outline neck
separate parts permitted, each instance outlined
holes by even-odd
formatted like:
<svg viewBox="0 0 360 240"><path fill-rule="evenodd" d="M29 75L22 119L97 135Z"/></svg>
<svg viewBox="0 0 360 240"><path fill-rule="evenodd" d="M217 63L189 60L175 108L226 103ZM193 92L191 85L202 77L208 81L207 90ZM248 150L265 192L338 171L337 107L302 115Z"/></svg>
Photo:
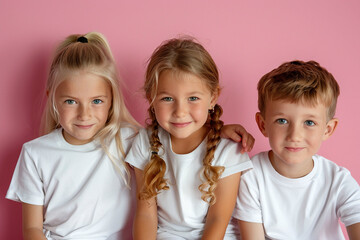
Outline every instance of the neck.
<svg viewBox="0 0 360 240"><path fill-rule="evenodd" d="M276 158L274 155L273 151L269 151L269 157L272 167L281 175L288 178L300 178L305 176L311 172L314 166L314 163L312 159L309 161L305 161L301 163L290 164L286 164L280 160L276 160Z"/></svg>
<svg viewBox="0 0 360 240"><path fill-rule="evenodd" d="M205 127L203 127L186 138L176 138L171 135L172 152L179 154L185 154L189 153L193 151L200 145L207 135L209 131L209 128L204 126Z"/></svg>

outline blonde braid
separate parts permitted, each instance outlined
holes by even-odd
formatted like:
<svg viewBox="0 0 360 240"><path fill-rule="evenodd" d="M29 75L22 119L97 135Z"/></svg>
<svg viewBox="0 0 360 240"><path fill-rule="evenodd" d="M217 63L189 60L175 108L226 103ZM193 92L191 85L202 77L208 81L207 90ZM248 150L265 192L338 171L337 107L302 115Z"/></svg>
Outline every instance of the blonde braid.
<svg viewBox="0 0 360 240"><path fill-rule="evenodd" d="M203 174L206 180L198 187L202 194L202 200L206 201L211 205L215 204L216 200L216 195L215 197L214 191L216 187L218 181L225 168L226 167L220 166L211 166L211 163L214 158L214 154L217 146L220 140L220 133L223 123L220 119L220 117L222 114L222 108L217 104L216 104L213 111L209 111L210 117L210 130L208 134L207 146L207 150L206 155L203 160L204 169Z"/></svg>
<svg viewBox="0 0 360 240"><path fill-rule="evenodd" d="M158 134L158 130L159 126L151 107L148 111L152 121L148 127L152 129L152 133L150 138L151 152L152 152L150 162L146 166L144 170L144 184L142 192L139 195L139 199L149 199L155 196L162 190L168 190L169 188L167 185L166 179L164 179L166 168L166 164L164 160L158 154L159 150L162 146Z"/></svg>

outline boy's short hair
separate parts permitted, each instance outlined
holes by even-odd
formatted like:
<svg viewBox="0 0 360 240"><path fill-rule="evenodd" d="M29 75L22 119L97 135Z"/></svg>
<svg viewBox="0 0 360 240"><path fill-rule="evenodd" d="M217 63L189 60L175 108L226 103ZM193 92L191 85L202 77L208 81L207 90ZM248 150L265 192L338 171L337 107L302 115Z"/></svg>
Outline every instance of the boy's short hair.
<svg viewBox="0 0 360 240"><path fill-rule="evenodd" d="M298 60L284 63L277 68L264 75L257 84L258 94L258 107L261 113L264 117L267 100L285 100L294 103L301 102L313 106L319 103L323 103L328 109L328 119L332 119L335 114L337 99L340 93L339 86L332 74L330 73L318 63L314 61L310 61L306 62Z"/></svg>

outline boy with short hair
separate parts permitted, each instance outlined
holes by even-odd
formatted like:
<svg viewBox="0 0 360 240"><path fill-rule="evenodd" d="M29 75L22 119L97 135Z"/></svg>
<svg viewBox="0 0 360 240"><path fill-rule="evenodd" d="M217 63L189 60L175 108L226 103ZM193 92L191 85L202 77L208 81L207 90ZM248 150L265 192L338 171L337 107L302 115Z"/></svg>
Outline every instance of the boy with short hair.
<svg viewBox="0 0 360 240"><path fill-rule="evenodd" d="M260 112L256 113L256 121L262 134L269 139L271 150L257 154L252 158L254 169L246 172L241 177L238 200L233 217L238 218L243 240L250 239L302 239L306 240L317 239L334 240L344 239L338 220L340 218L347 228L350 239L360 239L360 188L347 169L338 166L334 163L316 154L322 142L330 137L338 124L338 119L334 118L339 87L333 76L316 62L293 61L285 63L262 77L258 84L258 105Z"/></svg>

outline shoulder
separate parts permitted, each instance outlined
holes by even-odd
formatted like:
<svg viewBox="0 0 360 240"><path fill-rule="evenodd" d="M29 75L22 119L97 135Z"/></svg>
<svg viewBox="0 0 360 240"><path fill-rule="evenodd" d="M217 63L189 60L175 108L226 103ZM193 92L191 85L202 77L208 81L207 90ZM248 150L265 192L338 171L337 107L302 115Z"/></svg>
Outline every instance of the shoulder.
<svg viewBox="0 0 360 240"><path fill-rule="evenodd" d="M140 128L138 133L134 138L131 148L128 153L125 159L125 161L132 165L133 166L140 169L144 169L147 162L150 156L149 145L150 147L149 141L148 134L146 129L142 128L141 130Z"/></svg>
<svg viewBox="0 0 360 240"><path fill-rule="evenodd" d="M254 170L255 169L267 168L269 160L268 154L269 152L267 151L262 152L258 153L251 158L251 160L254 166Z"/></svg>
<svg viewBox="0 0 360 240"><path fill-rule="evenodd" d="M358 182L354 179L349 170L343 167L339 166L335 163L329 160L324 157L319 155L312 156L316 165L317 163L317 170L316 177L315 181L321 183L335 191L342 194L346 194L351 193L355 191L360 199L360 188Z"/></svg>
<svg viewBox="0 0 360 240"><path fill-rule="evenodd" d="M219 156L222 156L232 154L241 154L240 152L242 148L241 144L238 143L228 139L224 139L222 138L218 144L218 145L216 148L215 154Z"/></svg>
<svg viewBox="0 0 360 240"><path fill-rule="evenodd" d="M61 133L61 129L56 129L48 134L47 134L34 139L23 144L23 149L39 149L46 148L50 147L55 145L53 144L59 142L60 138L59 136Z"/></svg>
<svg viewBox="0 0 360 240"><path fill-rule="evenodd" d="M124 141L128 141L132 142L138 133L140 129L139 127L133 126L129 124L122 124L122 127L120 128L121 140Z"/></svg>
<svg viewBox="0 0 360 240"><path fill-rule="evenodd" d="M342 178L346 175L351 175L349 170L344 167L342 167L338 165L334 162L322 156L318 155L315 155L314 154L313 159L318 166L319 170L319 172L324 174L325 175L333 177L331 178L337 177Z"/></svg>
<svg viewBox="0 0 360 240"><path fill-rule="evenodd" d="M224 177L233 173L240 172L252 168L252 165L249 157L247 153L241 153L241 144L232 141L227 139L221 139L216 149L214 157L213 165L217 165L224 166L225 170L222 177Z"/></svg>
<svg viewBox="0 0 360 240"><path fill-rule="evenodd" d="M252 171L247 171L242 174L241 178L244 179L251 179L253 180L259 178L263 178L265 173L269 171L269 164L268 151L263 151L265 152L261 152L255 155L251 158L251 161L253 165L253 169L250 170Z"/></svg>

